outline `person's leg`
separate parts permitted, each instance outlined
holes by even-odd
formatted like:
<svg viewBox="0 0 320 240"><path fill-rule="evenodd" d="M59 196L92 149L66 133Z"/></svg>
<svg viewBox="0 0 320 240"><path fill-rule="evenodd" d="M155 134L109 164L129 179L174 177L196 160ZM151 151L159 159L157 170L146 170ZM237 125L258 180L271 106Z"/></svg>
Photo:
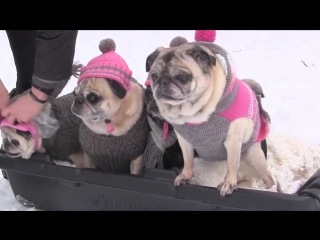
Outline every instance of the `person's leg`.
<svg viewBox="0 0 320 240"><path fill-rule="evenodd" d="M6 31L12 51L16 67L17 75L16 89L16 93L11 93L10 95L20 94L25 91L31 88L31 84L34 67L35 54L36 46L36 30L6 30Z"/></svg>
<svg viewBox="0 0 320 240"><path fill-rule="evenodd" d="M20 94L27 90L31 88L32 77L34 68L35 53L36 47L36 30L6 30L10 46L12 51L17 73L16 88L10 92L10 98L14 97L16 94ZM8 179L6 172L7 171L1 170L2 174L5 179Z"/></svg>

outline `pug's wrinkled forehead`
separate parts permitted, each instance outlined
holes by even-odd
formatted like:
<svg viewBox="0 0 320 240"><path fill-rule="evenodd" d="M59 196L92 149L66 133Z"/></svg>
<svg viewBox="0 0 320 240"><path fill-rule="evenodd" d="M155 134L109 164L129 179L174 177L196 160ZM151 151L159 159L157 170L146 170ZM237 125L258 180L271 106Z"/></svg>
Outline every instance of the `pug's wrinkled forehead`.
<svg viewBox="0 0 320 240"><path fill-rule="evenodd" d="M196 56L195 54L201 54L200 57L203 57L203 54L208 54L205 56L210 58L209 61L198 61L205 64L209 62L214 63L213 61L218 60L227 78L227 82L225 92L226 92L230 84L232 85L233 79L236 73L236 70L231 57L225 49L214 43L200 42L188 42L177 47L173 47L167 48L161 47L157 48L154 52L149 55L146 62L146 72L149 72L148 80L154 71L161 72L168 68L169 71L170 66L173 65L180 68L180 67L187 66L188 70L193 71L200 68L195 68L195 61L189 61L191 56L194 60ZM204 73L206 73L206 65L200 65Z"/></svg>
<svg viewBox="0 0 320 240"><path fill-rule="evenodd" d="M211 70L211 66L215 66L215 57L213 53L206 47L204 47L196 43L192 44L185 44L181 46L168 48L161 47L156 49L156 51L149 56L147 60L147 70L149 70L151 76L155 71L157 74L161 74L164 71L168 72L171 76L177 75L179 71L183 71L192 74L209 73ZM198 58L204 59L209 61L197 61ZM200 67L202 71L198 68Z"/></svg>

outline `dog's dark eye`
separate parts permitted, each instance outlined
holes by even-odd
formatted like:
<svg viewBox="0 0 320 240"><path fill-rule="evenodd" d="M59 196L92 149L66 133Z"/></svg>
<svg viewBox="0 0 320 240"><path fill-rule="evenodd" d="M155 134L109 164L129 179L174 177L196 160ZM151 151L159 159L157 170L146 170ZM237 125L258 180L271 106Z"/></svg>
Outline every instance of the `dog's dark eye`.
<svg viewBox="0 0 320 240"><path fill-rule="evenodd" d="M29 139L31 137L31 133L28 131L22 131L17 129L16 132L18 135L26 139Z"/></svg>
<svg viewBox="0 0 320 240"><path fill-rule="evenodd" d="M183 83L185 83L190 79L188 74L180 73L180 74L176 76L176 79L182 82Z"/></svg>
<svg viewBox="0 0 320 240"><path fill-rule="evenodd" d="M14 139L11 141L11 144L15 146L19 146L20 144L18 140Z"/></svg>
<svg viewBox="0 0 320 240"><path fill-rule="evenodd" d="M153 81L154 81L158 78L158 74L154 72L155 73L150 74L152 75L150 76Z"/></svg>
<svg viewBox="0 0 320 240"><path fill-rule="evenodd" d="M98 102L99 101L99 97L95 94L93 93L89 93L91 94L88 94L86 98L89 103L94 104Z"/></svg>

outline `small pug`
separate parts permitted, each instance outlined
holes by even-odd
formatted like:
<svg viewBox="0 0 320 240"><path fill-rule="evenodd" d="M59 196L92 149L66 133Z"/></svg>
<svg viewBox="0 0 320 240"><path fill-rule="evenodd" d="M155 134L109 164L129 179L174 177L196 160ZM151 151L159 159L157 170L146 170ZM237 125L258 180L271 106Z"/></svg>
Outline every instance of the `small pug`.
<svg viewBox="0 0 320 240"><path fill-rule="evenodd" d="M102 54L90 60L86 66L82 66L79 77L77 86L74 92L76 96L74 103L72 105L72 113L83 120L79 130L79 138L84 154L84 166L88 168L98 168L108 172L123 173L140 174L142 167L142 156L145 150L150 130L147 119L146 108L143 101L145 90L132 76L132 72L122 57L115 52L116 46L114 39L102 39L99 44L99 48Z"/></svg>
<svg viewBox="0 0 320 240"><path fill-rule="evenodd" d="M79 128L81 121L71 113L71 106L75 98L73 92L55 99L52 103L46 102L43 110L35 119L32 123L19 123L12 125L5 121L1 122L1 135L3 142L1 147L9 157L16 158L20 157L24 159L28 159L36 152L49 154L54 160L70 160L77 166L82 162L83 154L78 138ZM16 96L10 100L12 102L16 100L18 96ZM29 93L28 89L23 95Z"/></svg>
<svg viewBox="0 0 320 240"><path fill-rule="evenodd" d="M144 91L143 87L134 80L132 80L132 86L131 90L127 92L116 82L112 80L103 78L86 78L75 90L76 99L72 105L72 112L84 121L80 128L80 133L79 137L84 151L84 166L88 168L98 168L108 171L122 172L134 174L140 174L142 166L142 155L145 148L148 134L150 130L147 123L145 107L143 101Z"/></svg>
<svg viewBox="0 0 320 240"><path fill-rule="evenodd" d="M255 170L264 181L269 189L276 183L267 169L266 159L261 148L261 143L266 137L269 132L269 120L257 99L254 92L248 84L236 78L234 68L229 54L221 47L213 43L201 41L188 43L172 48L159 48L149 55L146 61L146 71L149 72L153 94L162 117L173 125L184 156L184 166L182 172L175 180L175 185L179 185L187 182L193 177L194 149L202 160L213 161L227 161L227 172L224 181L217 186L222 196L232 193L237 187L237 176L240 160L245 162Z"/></svg>

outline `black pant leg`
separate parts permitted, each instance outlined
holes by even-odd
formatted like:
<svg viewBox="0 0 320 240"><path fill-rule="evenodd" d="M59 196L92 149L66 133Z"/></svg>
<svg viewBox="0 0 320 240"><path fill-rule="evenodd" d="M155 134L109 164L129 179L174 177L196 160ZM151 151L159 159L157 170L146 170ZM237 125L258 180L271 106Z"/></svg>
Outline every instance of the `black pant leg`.
<svg viewBox="0 0 320 240"><path fill-rule="evenodd" d="M36 47L36 34L37 34L36 30L6 30L10 45L13 55L17 73L17 80L16 85L17 95L31 88L32 78L33 73L34 69L35 53Z"/></svg>

